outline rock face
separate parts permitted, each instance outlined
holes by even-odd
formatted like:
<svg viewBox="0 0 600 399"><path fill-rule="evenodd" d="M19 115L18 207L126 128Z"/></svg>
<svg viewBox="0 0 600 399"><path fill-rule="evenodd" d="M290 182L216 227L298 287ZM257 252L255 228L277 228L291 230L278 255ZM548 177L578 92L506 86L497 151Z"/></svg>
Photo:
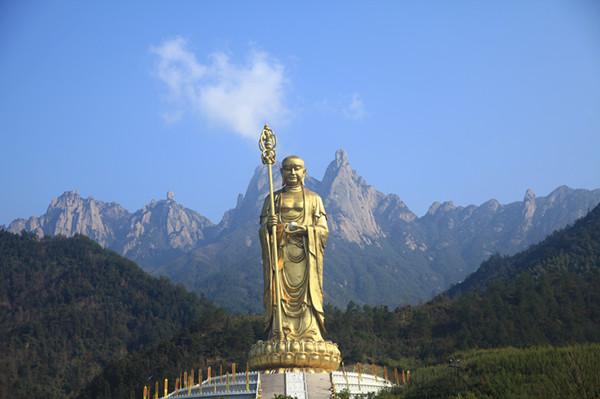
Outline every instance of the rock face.
<svg viewBox="0 0 600 399"><path fill-rule="evenodd" d="M45 214L40 217L32 217L27 220L17 219L8 226L7 230L16 233L24 230L36 233L40 237L47 235L62 235L68 237L78 234L83 234L93 239L103 246L114 250L148 267L176 257L196 246L206 238L205 232L213 225L210 221L196 212L183 207L174 201L174 194L169 192L166 200L152 202L140 210L132 214L116 203L107 203L90 198L82 198L77 192L69 191L52 200Z"/></svg>
<svg viewBox="0 0 600 399"><path fill-rule="evenodd" d="M129 220L129 226L126 234L119 249L120 253L147 266L156 266L166 261L192 249L205 240L208 229L213 225L211 221L194 211L186 208L175 202L173 192L168 192L166 200L154 201L134 213Z"/></svg>
<svg viewBox="0 0 600 399"><path fill-rule="evenodd" d="M372 187L350 167L346 153L342 150L337 150L335 160L328 167L319 189L323 197L325 207L330 216L328 220L332 231L344 240L361 245L374 243L384 235L375 219L374 212L383 195Z"/></svg>
<svg viewBox="0 0 600 399"><path fill-rule="evenodd" d="M549 234L579 219L600 202L600 190L577 190L561 186L545 197L538 197L528 189L522 201L503 205L492 199L480 205L458 206L449 201L433 203L425 215L417 217L396 194L382 194L370 185L351 168L347 154L339 149L321 181L308 176L305 185L322 196L328 213L330 234L325 263L325 300L343 307L348 302L395 305L423 301L462 280L493 253L512 254L540 241ZM136 261L147 270L167 276L225 306L242 311L261 311L262 271L259 245L257 241L258 216L268 189L265 167L258 167L244 194L240 194L235 208L227 211L219 224L213 225L208 219L176 202L173 193L168 193L166 200L154 201L132 214L116 204L81 198L77 193L67 192L52 202L43 216L16 220L7 227L11 232L32 231L41 236L60 234L68 236L79 233L87 235L100 243ZM282 185L276 164L274 178L276 187Z"/></svg>
<svg viewBox="0 0 600 399"><path fill-rule="evenodd" d="M36 233L40 237L47 235L61 235L70 237L76 234L86 235L106 247L110 246L116 242L125 228L124 221L130 216L129 212L116 203L106 203L90 198L81 198L77 192L66 192L52 200L45 214L40 217L32 217L27 220L17 219L8 226L8 230L12 232L18 232L25 230Z"/></svg>

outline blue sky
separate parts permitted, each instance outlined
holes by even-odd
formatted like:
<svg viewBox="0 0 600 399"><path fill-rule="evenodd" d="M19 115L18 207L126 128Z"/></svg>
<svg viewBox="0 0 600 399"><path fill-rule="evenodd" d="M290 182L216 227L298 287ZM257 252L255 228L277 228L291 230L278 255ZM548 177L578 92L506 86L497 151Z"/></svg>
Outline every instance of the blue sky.
<svg viewBox="0 0 600 399"><path fill-rule="evenodd" d="M260 159L256 141L264 120L269 121L279 137L280 154L297 153L305 158L310 174L320 179L338 147L347 150L351 164L369 183L385 193L396 193L420 216L433 201L451 200L460 205L479 204L493 197L504 203L521 199L527 187L544 196L561 184L579 188L600 188L600 6L597 1L547 1L321 2L294 5L287 2L58 2L8 1L0 6L0 223L43 213L51 199L66 190L77 189L82 195L120 203L132 211L171 190L178 201L217 222L243 191Z"/></svg>

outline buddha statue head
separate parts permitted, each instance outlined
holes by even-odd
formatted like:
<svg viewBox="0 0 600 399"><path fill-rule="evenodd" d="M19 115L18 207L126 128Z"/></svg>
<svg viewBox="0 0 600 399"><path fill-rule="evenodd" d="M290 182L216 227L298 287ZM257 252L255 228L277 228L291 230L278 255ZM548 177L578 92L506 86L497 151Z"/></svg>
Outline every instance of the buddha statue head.
<svg viewBox="0 0 600 399"><path fill-rule="evenodd" d="M305 164L303 159L296 155L292 155L285 158L282 162L282 166L280 170L284 186L288 188L295 188L300 187L304 185L304 181L306 174Z"/></svg>

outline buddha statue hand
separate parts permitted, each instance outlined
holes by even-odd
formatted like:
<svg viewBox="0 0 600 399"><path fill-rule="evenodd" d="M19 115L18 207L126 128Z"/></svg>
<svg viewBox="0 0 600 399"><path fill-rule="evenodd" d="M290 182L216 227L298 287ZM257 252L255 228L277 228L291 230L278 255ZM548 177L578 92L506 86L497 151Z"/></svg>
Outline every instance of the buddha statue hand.
<svg viewBox="0 0 600 399"><path fill-rule="evenodd" d="M307 231L307 227L306 226L301 224L297 224L296 222L290 222L292 223L287 223L285 226L285 231L287 234L296 235L305 235Z"/></svg>
<svg viewBox="0 0 600 399"><path fill-rule="evenodd" d="M271 232L274 225L275 227L278 223L278 216L276 215L271 215L267 217L267 221L266 222L269 233L270 232Z"/></svg>

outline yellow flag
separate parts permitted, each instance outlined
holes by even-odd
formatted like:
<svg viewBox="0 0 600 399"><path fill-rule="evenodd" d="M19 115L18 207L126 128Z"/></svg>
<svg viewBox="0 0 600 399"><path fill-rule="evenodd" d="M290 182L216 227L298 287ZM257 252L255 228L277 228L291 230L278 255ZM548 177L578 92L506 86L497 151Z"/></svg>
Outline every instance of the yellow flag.
<svg viewBox="0 0 600 399"><path fill-rule="evenodd" d="M249 383L249 371L248 362L246 365L245 378L246 376L246 391L248 391L250 390Z"/></svg>

